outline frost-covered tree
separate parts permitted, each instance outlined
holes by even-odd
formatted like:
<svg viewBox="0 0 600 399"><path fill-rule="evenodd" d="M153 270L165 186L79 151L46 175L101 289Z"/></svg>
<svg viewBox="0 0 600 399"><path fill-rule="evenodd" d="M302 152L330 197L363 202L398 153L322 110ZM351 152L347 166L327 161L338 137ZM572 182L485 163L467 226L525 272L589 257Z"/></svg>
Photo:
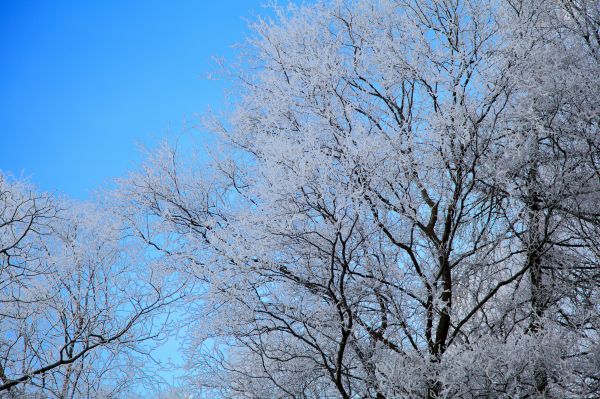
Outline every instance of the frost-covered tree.
<svg viewBox="0 0 600 399"><path fill-rule="evenodd" d="M0 357L0 398L106 398L131 397L136 380L141 375L135 372L142 368L143 354L149 347L145 342L155 339L160 332L161 310L178 295L165 287L162 273L153 273L144 248L129 244L119 217L98 205L79 203L37 193L33 187L5 175L0 174Z"/></svg>
<svg viewBox="0 0 600 399"><path fill-rule="evenodd" d="M470 0L323 1L302 7L275 8L276 19L258 20L242 54L242 63L234 70L236 98L232 112L224 118L208 118L206 126L218 134L220 146L210 162L194 162L166 146L158 150L141 170L123 181L119 192L121 209L135 235L171 263L174 271L198 283L188 317L189 382L201 397L246 398L536 398L595 397L600 393L599 290L599 162L600 70L597 51L598 15L596 2L525 0L488 1Z"/></svg>

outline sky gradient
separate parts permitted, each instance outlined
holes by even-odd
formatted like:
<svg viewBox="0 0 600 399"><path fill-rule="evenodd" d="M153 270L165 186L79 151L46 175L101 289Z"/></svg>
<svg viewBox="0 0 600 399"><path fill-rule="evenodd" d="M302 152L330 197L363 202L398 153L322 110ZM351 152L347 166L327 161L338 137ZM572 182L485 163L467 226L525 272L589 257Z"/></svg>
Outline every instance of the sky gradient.
<svg viewBox="0 0 600 399"><path fill-rule="evenodd" d="M2 151L0 170L25 177L42 189L83 199L101 184L121 175L141 160L139 145L151 146L163 138L176 136L182 132L186 121L191 122L210 105L220 107L224 83L207 79L207 74L216 69L212 56L232 57L231 45L242 41L248 32L246 21L266 13L259 0L195 1L48 1L0 2L0 140Z"/></svg>

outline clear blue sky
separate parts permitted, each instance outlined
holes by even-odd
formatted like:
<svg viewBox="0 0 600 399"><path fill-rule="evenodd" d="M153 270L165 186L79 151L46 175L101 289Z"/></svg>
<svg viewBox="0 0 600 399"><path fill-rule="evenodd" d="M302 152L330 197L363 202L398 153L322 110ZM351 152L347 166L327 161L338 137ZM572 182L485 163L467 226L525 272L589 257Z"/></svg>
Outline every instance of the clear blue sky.
<svg viewBox="0 0 600 399"><path fill-rule="evenodd" d="M101 183L123 174L141 159L136 143L151 145L163 137L181 132L185 120L192 120L195 113L203 112L211 104L220 106L224 84L206 79L206 73L216 70L211 56L232 56L231 45L242 41L248 30L245 20L266 12L261 7L262 0L178 1L40 1L0 1L0 170L26 176L42 189L84 198Z"/></svg>

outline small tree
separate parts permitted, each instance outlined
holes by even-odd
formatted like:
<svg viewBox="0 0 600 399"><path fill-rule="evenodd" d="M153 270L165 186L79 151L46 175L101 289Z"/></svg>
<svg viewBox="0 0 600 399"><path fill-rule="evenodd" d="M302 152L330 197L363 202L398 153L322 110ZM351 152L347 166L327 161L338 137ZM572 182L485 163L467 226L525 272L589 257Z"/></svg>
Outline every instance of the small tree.
<svg viewBox="0 0 600 399"><path fill-rule="evenodd" d="M0 356L0 391L8 397L103 398L120 397L134 388L135 365L148 346L143 344L159 337L161 324L156 322L166 304L176 299L177 293L166 289L161 276L157 277L148 266L146 250L128 243L118 218L99 206L55 199L45 194L37 194L31 187L0 174L1 253L2 301Z"/></svg>

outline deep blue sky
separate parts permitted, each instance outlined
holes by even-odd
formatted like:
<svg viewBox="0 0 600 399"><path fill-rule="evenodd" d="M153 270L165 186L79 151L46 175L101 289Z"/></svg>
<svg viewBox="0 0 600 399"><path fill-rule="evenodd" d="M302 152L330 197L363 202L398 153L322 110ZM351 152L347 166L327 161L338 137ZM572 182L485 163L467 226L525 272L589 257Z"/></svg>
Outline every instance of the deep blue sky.
<svg viewBox="0 0 600 399"><path fill-rule="evenodd" d="M151 145L164 137L181 133L185 120L193 120L195 113L201 113L211 104L220 106L224 84L206 79L206 74L216 68L211 56L232 56L231 45L241 42L248 32L245 20L266 12L260 5L264 0L180 1L24 1L0 1L0 170L27 177L42 189L84 198L101 183L123 174L141 159L136 143Z"/></svg>

